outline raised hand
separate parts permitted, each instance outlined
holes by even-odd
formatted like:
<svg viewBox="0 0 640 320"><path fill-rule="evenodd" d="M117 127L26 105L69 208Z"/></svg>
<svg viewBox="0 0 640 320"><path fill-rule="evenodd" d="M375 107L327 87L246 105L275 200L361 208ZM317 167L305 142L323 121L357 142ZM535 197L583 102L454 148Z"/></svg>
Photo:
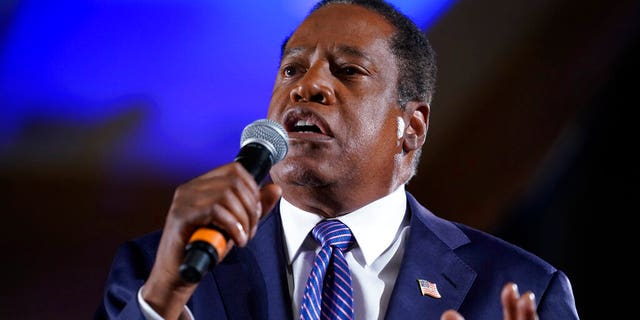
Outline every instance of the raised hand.
<svg viewBox="0 0 640 320"><path fill-rule="evenodd" d="M254 178L237 161L215 169L180 186L176 189L170 209L166 219L155 262L149 277L145 283L142 292L143 299L157 312L166 319L177 319L198 284L184 282L179 273L179 267L183 260L185 247L192 233L199 228L213 225L227 232L230 237L227 252L235 242L238 246L245 246L248 240L254 235L259 220L263 212L268 212L275 204L282 192L279 186L270 183L260 190Z"/></svg>
<svg viewBox="0 0 640 320"><path fill-rule="evenodd" d="M501 301L503 308L503 320L538 320L538 316L536 312L535 296L532 292L528 291L521 295L519 293L517 285L512 282L508 282L503 288L501 294ZM441 320L464 320L463 316L454 310L448 310L441 315Z"/></svg>

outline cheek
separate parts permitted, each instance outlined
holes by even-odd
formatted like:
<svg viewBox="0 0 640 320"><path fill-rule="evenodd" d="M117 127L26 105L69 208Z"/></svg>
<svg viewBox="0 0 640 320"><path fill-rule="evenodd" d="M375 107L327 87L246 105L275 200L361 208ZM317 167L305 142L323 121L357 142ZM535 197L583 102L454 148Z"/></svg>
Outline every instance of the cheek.
<svg viewBox="0 0 640 320"><path fill-rule="evenodd" d="M283 106L286 105L284 104L282 95L274 94L271 98L267 112L267 117L270 119L278 121L280 120L279 117L281 115Z"/></svg>
<svg viewBox="0 0 640 320"><path fill-rule="evenodd" d="M389 149L396 149L401 141L399 138L403 136L404 126L404 122L400 117L385 118L379 118L375 117L364 121L345 126L348 128L348 141L351 148L361 150L377 150L374 152L379 152L383 150L391 152Z"/></svg>
<svg viewBox="0 0 640 320"><path fill-rule="evenodd" d="M372 144L381 145L389 141L397 141L396 137L402 137L404 130L404 122L402 118L398 116L398 113L391 110L389 104L386 99L376 100L368 99L354 108L344 111L341 115L349 140L355 139L357 144L364 144L368 145Z"/></svg>

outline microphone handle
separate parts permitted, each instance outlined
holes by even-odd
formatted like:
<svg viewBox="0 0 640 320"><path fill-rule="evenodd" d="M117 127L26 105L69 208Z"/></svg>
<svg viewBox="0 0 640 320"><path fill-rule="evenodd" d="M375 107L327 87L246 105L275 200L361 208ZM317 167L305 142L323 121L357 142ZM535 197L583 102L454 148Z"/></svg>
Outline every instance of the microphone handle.
<svg viewBox="0 0 640 320"><path fill-rule="evenodd" d="M264 178L265 178L272 165L271 154L272 154L270 150L262 144L253 142L255 143L249 143L242 147L239 152L234 161L239 162L254 178L259 185Z"/></svg>
<svg viewBox="0 0 640 320"><path fill-rule="evenodd" d="M198 228L192 235L185 249L185 257L182 264L180 265L179 272L183 280L187 282L194 283L199 282L206 271L212 269L224 256L228 241L229 235L223 230L214 226ZM255 179L259 183L263 180L272 165L271 156L271 152L263 145L259 143L249 143L242 147L234 160L240 163Z"/></svg>

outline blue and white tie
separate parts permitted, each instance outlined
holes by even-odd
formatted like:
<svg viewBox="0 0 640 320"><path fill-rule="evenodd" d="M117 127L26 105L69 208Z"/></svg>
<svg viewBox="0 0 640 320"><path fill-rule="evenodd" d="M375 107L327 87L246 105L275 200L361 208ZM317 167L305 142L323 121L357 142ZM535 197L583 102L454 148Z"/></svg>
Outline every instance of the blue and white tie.
<svg viewBox="0 0 640 320"><path fill-rule="evenodd" d="M315 239L323 246L316 256L312 270L308 279L302 300L300 314L300 320L337 319L353 319L353 299L351 275L343 253L347 251L353 242L351 231L347 226L337 220L323 220L315 226L312 232Z"/></svg>

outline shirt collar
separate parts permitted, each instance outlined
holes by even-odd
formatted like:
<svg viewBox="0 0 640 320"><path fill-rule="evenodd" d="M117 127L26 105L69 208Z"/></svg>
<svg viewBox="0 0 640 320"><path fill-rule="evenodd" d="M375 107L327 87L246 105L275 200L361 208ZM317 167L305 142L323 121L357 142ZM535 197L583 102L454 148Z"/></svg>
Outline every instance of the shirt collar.
<svg viewBox="0 0 640 320"><path fill-rule="evenodd" d="M372 263L391 245L403 221L406 209L406 197L403 184L393 192L355 211L337 218L350 228L357 243L364 256L367 266ZM285 241L290 265L295 260L306 237L317 223L323 219L321 216L300 209L294 206L283 197L280 202L280 209Z"/></svg>

